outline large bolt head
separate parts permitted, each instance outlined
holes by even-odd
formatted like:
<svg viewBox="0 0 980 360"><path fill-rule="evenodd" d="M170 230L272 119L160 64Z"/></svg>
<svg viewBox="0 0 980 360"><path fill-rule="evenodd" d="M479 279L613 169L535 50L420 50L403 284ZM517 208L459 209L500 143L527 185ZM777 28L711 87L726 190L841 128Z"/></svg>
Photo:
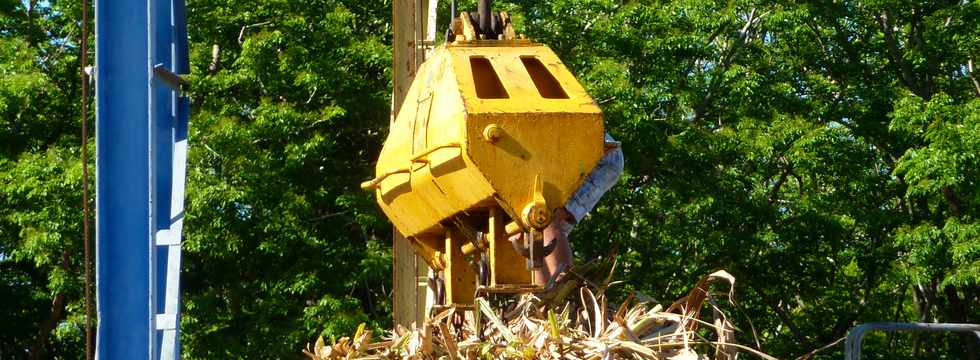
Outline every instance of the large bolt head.
<svg viewBox="0 0 980 360"><path fill-rule="evenodd" d="M546 228L552 221L550 213L545 205L540 203L531 203L526 206L523 212L525 222L532 227L540 230Z"/></svg>
<svg viewBox="0 0 980 360"><path fill-rule="evenodd" d="M503 135L503 130L496 124L491 124L486 126L483 132L484 139L489 142L493 143L500 139Z"/></svg>

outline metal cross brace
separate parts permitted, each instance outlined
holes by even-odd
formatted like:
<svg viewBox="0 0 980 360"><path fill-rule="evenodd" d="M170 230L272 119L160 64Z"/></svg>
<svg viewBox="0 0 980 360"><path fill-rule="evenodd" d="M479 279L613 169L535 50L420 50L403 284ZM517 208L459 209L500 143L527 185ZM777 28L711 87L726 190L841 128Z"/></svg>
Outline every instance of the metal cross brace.
<svg viewBox="0 0 980 360"><path fill-rule="evenodd" d="M96 230L96 274L98 305L98 327L96 357L103 359L179 359L179 280L181 256L180 248L184 214L184 197L187 151L189 102L180 92L185 83L177 74L189 73L184 0L97 0L95 5L96 21L96 95L97 111L96 134L97 213Z"/></svg>

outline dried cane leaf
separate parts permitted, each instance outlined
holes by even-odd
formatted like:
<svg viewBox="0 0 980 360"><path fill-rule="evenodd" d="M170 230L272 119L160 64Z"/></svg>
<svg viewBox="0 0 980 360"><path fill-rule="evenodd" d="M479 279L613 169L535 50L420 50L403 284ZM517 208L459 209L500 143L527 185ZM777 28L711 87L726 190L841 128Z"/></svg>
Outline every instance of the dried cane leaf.
<svg viewBox="0 0 980 360"><path fill-rule="evenodd" d="M324 350L322 350L325 346L324 338L320 335L315 343L313 350L317 357L322 357L322 356L321 352Z"/></svg>
<svg viewBox="0 0 980 360"><path fill-rule="evenodd" d="M443 322L438 323L440 332L450 360L454 360L458 358L458 352L459 350L457 346L456 341L451 334L450 330L447 324Z"/></svg>
<svg viewBox="0 0 980 360"><path fill-rule="evenodd" d="M492 308L486 300L482 298L477 298L476 303L479 309L494 325L508 343L514 343L517 339L511 332L495 314Z"/></svg>

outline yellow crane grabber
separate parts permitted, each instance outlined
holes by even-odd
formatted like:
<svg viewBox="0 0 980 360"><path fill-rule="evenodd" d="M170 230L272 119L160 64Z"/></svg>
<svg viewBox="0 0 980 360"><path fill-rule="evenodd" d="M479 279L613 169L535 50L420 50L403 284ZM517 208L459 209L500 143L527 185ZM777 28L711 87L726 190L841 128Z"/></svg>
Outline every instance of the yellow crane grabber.
<svg viewBox="0 0 980 360"><path fill-rule="evenodd" d="M379 206L435 276L430 304L469 309L477 292L522 292L538 290L532 271L551 250L544 246L542 230L552 222L551 215L574 194L604 153L605 137L601 110L551 49L516 34L507 13L490 11L490 0L481 0L476 15L463 12L453 19L445 43L431 50L417 68L407 89L401 89L396 68L396 113L376 166L376 176L361 186L375 193ZM408 280L398 273L409 256L395 247L395 282ZM396 67L406 59L398 54L400 46L396 20ZM418 295L422 272L416 269L413 282ZM399 300L405 298L396 293L396 314ZM407 287L395 283L396 292Z"/></svg>

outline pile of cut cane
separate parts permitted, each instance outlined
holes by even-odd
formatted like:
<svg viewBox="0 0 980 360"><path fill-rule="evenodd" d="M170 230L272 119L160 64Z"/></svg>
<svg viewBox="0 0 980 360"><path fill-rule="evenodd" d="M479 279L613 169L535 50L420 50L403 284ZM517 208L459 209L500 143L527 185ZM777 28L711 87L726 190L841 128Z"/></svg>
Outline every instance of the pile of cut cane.
<svg viewBox="0 0 980 360"><path fill-rule="evenodd" d="M703 277L689 293L666 308L636 294L628 295L625 301L614 307L608 304L605 290L616 283L610 282L615 260L610 264L594 262L571 269L558 281L551 284L546 291L536 294L526 294L493 307L487 297L476 298L474 311L443 310L429 319L425 324L408 329L400 326L379 339L362 324L352 337L344 337L329 344L321 337L302 351L312 360L347 359L667 359L673 360L736 359L737 353L748 353L763 359L775 359L749 347L734 343L736 329L719 307L719 299L732 303L735 278L724 270ZM724 293L711 293L711 284L722 281L728 283L729 291ZM711 310L711 323L701 320L701 313L706 302Z"/></svg>

